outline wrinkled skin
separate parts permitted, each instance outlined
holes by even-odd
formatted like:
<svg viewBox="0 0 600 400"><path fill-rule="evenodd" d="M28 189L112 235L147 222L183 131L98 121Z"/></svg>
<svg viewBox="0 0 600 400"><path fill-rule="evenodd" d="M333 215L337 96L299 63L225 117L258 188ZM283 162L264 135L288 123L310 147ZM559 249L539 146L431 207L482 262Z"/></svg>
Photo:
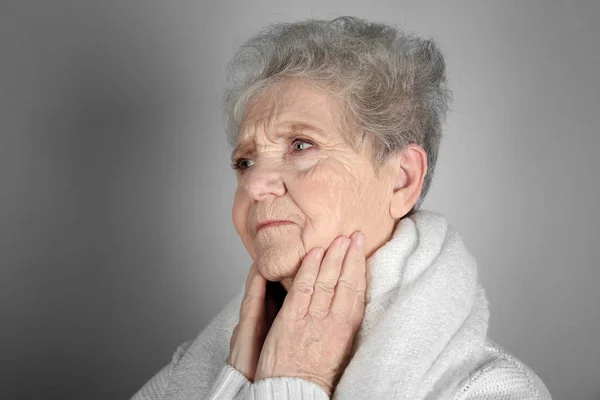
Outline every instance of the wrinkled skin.
<svg viewBox="0 0 600 400"><path fill-rule="evenodd" d="M368 135L362 146L353 146L350 139L363 136L359 134L344 134L338 117L343 112L333 98L297 80L286 79L250 104L240 130L238 146L233 155L236 160L238 179L232 214L235 228L253 261L240 311L240 321L231 339L228 363L241 372L250 380L281 376L302 378L316 383L331 395L348 361L353 341L363 317L366 282L365 259L388 240L398 219L407 214L418 200L427 168L425 151L417 145L411 145L389 158L376 174L370 158L371 143ZM278 313L274 312L266 294L266 281L280 282L289 293ZM284 224L267 226L257 231L257 224L267 220L288 221ZM320 249L326 255L320 259L315 258ZM360 241L358 231L365 235Z"/></svg>
<svg viewBox="0 0 600 400"><path fill-rule="evenodd" d="M348 362L354 338L364 316L366 284L366 273L363 243L365 238L359 233L355 233L349 238L341 236L334 241L323 258L319 254L320 248L311 250L304 260L293 282L291 289L273 323L262 347L255 376L256 380L272 377L293 377L305 379L319 385L330 397Z"/></svg>
<svg viewBox="0 0 600 400"><path fill-rule="evenodd" d="M365 248L367 256L388 240L396 220L402 215L391 215L392 200L399 195L394 189L404 177L396 156L384 165L377 178L370 156L370 144L368 138L359 152L345 139L339 121L340 109L331 97L289 78L250 105L241 127L238 143L246 143L233 155L249 160L244 165L246 169L238 171L238 186L235 196L232 215L235 228L251 258L258 263L261 273L270 281L281 281L288 290L301 261L310 249L317 247L327 248L338 235L350 236L355 230L361 230L366 236ZM271 219L289 220L294 223L261 229L257 234L253 231L257 221ZM322 135L307 131L293 131L293 125L308 124L323 131ZM412 206L403 205L395 214L407 213ZM399 200L404 201L408 198L403 195ZM312 145L300 140L309 140Z"/></svg>

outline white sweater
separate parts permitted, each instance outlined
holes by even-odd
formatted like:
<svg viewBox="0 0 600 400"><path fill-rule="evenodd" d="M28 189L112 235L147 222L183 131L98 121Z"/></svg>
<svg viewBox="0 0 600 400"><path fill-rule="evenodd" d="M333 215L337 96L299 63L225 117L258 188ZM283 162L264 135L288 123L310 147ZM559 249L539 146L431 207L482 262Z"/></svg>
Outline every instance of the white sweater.
<svg viewBox="0 0 600 400"><path fill-rule="evenodd" d="M419 211L399 222L390 240L367 260L367 294L365 315L352 350L352 357L333 393L333 399L423 399L486 400L551 399L549 392L534 372L487 338L489 313L484 291L478 284L476 262L465 248L458 234L450 227L442 216L426 211ZM196 339L179 347L171 362L134 395L133 400L249 399L262 400L328 399L327 395L319 386L299 378L284 377L270 378L251 383L238 371L226 364L232 332L237 323L243 290L210 323Z"/></svg>

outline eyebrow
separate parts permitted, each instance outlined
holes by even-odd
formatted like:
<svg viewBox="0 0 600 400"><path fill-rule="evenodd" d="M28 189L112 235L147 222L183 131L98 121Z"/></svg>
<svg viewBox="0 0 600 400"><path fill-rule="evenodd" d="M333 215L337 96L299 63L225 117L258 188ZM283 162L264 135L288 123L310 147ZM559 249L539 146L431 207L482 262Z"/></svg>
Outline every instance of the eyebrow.
<svg viewBox="0 0 600 400"><path fill-rule="evenodd" d="M285 124L281 127L275 130L280 133L278 134L289 133L297 134L300 133L310 133L325 138L326 134L323 130L304 122L291 122ZM248 147L251 140L246 140L239 143L234 149L231 154L232 162L234 159L236 154L246 147Z"/></svg>

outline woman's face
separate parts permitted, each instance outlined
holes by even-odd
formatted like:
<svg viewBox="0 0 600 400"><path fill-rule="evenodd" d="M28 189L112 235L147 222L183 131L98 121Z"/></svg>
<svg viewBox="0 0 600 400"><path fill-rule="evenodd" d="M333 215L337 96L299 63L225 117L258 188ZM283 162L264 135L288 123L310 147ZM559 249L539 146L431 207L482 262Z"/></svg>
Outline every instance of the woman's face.
<svg viewBox="0 0 600 400"><path fill-rule="evenodd" d="M288 289L305 255L314 247L327 248L338 235L350 236L355 230L361 230L366 236L366 254L368 255L390 238L395 220L390 216L389 205L394 187L393 174L384 168L377 177L370 158L370 147L368 142L358 151L345 141L339 122L340 112L331 97L297 81L285 80L250 104L240 128L240 135L233 155L237 168L238 183L232 213L235 228L252 259L256 262L265 278L271 281L280 281ZM283 221L283 223L273 223L259 227L267 221Z"/></svg>

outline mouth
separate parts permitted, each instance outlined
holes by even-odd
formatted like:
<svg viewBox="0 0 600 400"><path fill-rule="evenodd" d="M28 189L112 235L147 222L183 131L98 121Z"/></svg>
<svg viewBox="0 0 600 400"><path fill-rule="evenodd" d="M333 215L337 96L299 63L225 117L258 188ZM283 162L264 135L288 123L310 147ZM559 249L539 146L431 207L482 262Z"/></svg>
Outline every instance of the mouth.
<svg viewBox="0 0 600 400"><path fill-rule="evenodd" d="M294 224L290 221L282 220L271 220L267 221L264 221L258 224L256 230L257 234L260 230L276 227L283 225L290 224Z"/></svg>

